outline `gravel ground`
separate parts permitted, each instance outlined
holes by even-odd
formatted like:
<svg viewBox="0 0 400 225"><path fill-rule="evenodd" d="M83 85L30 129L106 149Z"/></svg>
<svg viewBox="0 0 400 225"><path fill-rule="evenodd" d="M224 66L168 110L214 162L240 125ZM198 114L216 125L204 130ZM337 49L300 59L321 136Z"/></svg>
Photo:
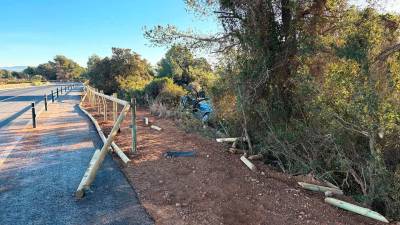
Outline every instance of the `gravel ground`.
<svg viewBox="0 0 400 225"><path fill-rule="evenodd" d="M34 129L30 128L16 131L9 135L20 135L24 136L0 167L0 225L54 224L136 224L145 225L154 223L139 202L136 194L117 165L110 156L107 156L89 192L82 201L74 199L74 193L96 148L100 148L100 140L93 127L83 113L79 111L76 105L79 101L79 91L73 91L58 103L49 105L49 111L42 113L38 120L38 128Z"/></svg>
<svg viewBox="0 0 400 225"><path fill-rule="evenodd" d="M260 162L254 162L259 169L257 173L250 171L239 159L240 155L229 154L225 150L229 147L191 132L186 132L175 125L180 121L173 121L151 116L147 110L138 108L137 112L138 136L138 153L131 156L132 162L122 167L130 182L134 184L141 202L154 219L156 224L165 225L220 225L224 225L299 224L355 224L382 224L376 221L333 207L325 203L323 194L303 190L297 185L297 181L317 182L310 177L295 177L279 172ZM130 115L128 115L115 142L128 153L131 145ZM196 150L196 157L166 158L162 154L169 150L181 151ZM86 109L96 117L106 134L112 128L112 121L102 121L104 116L97 114L97 110L86 105ZM152 123L161 127L163 131L156 131L144 125L142 120L144 116L149 117ZM347 197L338 197L347 201L352 201Z"/></svg>

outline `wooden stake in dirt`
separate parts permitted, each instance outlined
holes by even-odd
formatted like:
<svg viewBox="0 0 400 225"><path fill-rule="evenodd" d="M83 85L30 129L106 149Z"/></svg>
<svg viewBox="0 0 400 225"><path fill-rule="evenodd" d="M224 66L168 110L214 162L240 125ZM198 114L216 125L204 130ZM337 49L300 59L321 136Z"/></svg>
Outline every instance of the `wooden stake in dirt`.
<svg viewBox="0 0 400 225"><path fill-rule="evenodd" d="M113 105L113 121L115 122L117 119L117 107L118 107L116 102L113 101L112 103ZM115 98L117 98L117 93L113 93L112 97L113 96Z"/></svg>
<svg viewBox="0 0 400 225"><path fill-rule="evenodd" d="M255 171L257 171L257 169L255 165L251 162L244 156L241 156L240 160L251 170L254 172Z"/></svg>
<svg viewBox="0 0 400 225"><path fill-rule="evenodd" d="M120 125L125 117L130 108L130 104L128 104L124 106L124 107L116 122L111 131L107 139L100 152L98 157L93 164L89 166L75 194L76 198L82 198L84 194L85 189L89 188L95 177L97 172L107 153L120 126Z"/></svg>
<svg viewBox="0 0 400 225"><path fill-rule="evenodd" d="M328 187L316 185L302 182L298 182L299 185L303 188L308 190L322 192L324 193L329 191L333 193L334 194L339 195L343 195L343 191L339 189Z"/></svg>
<svg viewBox="0 0 400 225"><path fill-rule="evenodd" d="M247 158L250 160L259 160L263 159L263 155L262 154L258 154L256 155L252 155Z"/></svg>
<svg viewBox="0 0 400 225"><path fill-rule="evenodd" d="M378 213L369 209L365 208L352 204L333 198L328 198L330 197L326 198L325 197L325 202L332 205L342 209L346 210L365 216L382 222L389 223L389 222L385 217Z"/></svg>
<svg viewBox="0 0 400 225"><path fill-rule="evenodd" d="M108 120L107 115L107 102L105 98L102 98L104 109L104 121L107 121Z"/></svg>
<svg viewBox="0 0 400 225"><path fill-rule="evenodd" d="M235 137L237 138L217 138L216 141L220 143L223 142L233 142L243 140L244 142L244 139L240 137Z"/></svg>
<svg viewBox="0 0 400 225"><path fill-rule="evenodd" d="M161 131L163 129L159 127L154 125L152 125L149 127L158 131Z"/></svg>
<svg viewBox="0 0 400 225"><path fill-rule="evenodd" d="M136 100L135 98L131 98L131 117L132 135L132 147L131 151L132 153L136 153L137 149L136 148L136 144L137 140L136 135Z"/></svg>

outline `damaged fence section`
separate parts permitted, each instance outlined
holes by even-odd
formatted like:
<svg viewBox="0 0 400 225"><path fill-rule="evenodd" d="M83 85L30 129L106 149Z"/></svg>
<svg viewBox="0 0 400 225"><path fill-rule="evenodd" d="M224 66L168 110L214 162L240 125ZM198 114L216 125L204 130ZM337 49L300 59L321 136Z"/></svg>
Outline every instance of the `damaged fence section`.
<svg viewBox="0 0 400 225"><path fill-rule="evenodd" d="M123 152L114 142L115 137L120 128L120 126L130 109L132 109L132 146L131 153L136 153L136 115L135 110L136 108L134 99L130 103L126 101L116 98L117 95L109 96L89 86L85 86L84 89L85 93L82 98L79 106L84 113L92 120L100 137L103 142L103 146L100 150L96 150L82 179L76 191L75 196L78 198L82 198L85 192L94 180L97 172L110 149L114 150L124 163L131 161ZM87 99L88 104L96 108L99 114L103 114L104 121L108 121L108 106L107 101L112 101L112 115L114 124L107 138L94 118L94 117L87 112L81 105ZM119 115L117 117L119 104L123 107Z"/></svg>

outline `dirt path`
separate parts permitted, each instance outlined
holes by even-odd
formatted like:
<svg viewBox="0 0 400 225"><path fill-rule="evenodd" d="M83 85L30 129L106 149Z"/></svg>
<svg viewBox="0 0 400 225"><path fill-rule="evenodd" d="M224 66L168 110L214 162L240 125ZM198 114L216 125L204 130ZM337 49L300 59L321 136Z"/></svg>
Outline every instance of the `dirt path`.
<svg viewBox="0 0 400 225"><path fill-rule="evenodd" d="M95 149L100 147L100 140L96 132L87 118L76 106L79 101L80 91L72 91L68 96L62 97L58 103L50 104L48 112L43 112L38 119L38 125L36 129L29 128L16 131L9 135L24 135L15 149L14 148L0 167L0 224L5 225L52 224L135 224L139 225L148 224L153 224L153 222L140 204L135 193L119 168L109 155L107 156L98 174L90 192L84 199L77 201L74 197L74 193L83 175Z"/></svg>
<svg viewBox="0 0 400 225"><path fill-rule="evenodd" d="M233 155L225 152L226 147L215 142L195 134L187 133L177 127L173 121L153 117L146 111L138 108L138 154L134 156L132 162L127 166L123 167L123 171L134 185L143 204L158 224L169 225L218 224L235 225L244 224L248 225L271 224L381 224L373 220L334 208L324 203L323 195L302 190L296 185L297 180L293 177L275 171L260 163L256 164L263 173L254 173L247 169L239 159L240 155ZM131 133L129 127L129 117L124 122L122 131L117 137L117 144L125 150L130 148ZM195 150L198 155L193 158L165 158L161 155L168 150L184 151L189 150ZM161 132L145 127L141 119L148 116L153 123L163 128ZM103 129L107 132L112 124L101 122ZM93 114L100 122L101 118L92 110Z"/></svg>

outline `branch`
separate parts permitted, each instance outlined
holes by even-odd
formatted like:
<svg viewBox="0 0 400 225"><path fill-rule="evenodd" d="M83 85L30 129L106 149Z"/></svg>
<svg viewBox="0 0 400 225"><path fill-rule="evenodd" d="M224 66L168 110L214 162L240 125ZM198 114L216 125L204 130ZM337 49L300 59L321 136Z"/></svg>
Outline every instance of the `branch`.
<svg viewBox="0 0 400 225"><path fill-rule="evenodd" d="M392 54L398 51L400 51L400 43L396 44L386 49L379 54L375 59L374 63L379 60L379 61L383 61L384 60Z"/></svg>

